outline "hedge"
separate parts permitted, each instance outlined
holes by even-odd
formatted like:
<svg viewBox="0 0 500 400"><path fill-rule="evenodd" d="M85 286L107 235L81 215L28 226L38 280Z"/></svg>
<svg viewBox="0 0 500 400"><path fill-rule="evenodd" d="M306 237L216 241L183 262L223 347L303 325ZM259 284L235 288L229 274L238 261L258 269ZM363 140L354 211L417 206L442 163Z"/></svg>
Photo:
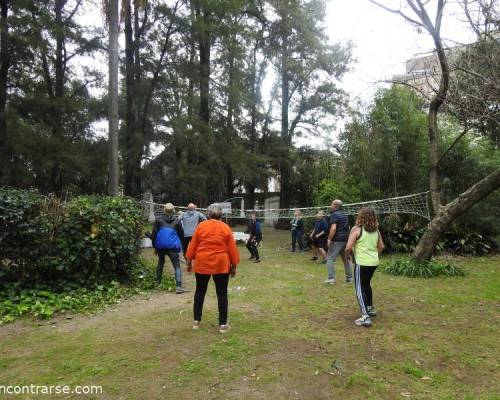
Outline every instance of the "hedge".
<svg viewBox="0 0 500 400"><path fill-rule="evenodd" d="M0 188L0 282L22 282L28 284L50 283L52 287L59 282L72 282L82 286L93 285L97 283L115 280L123 282L129 279L138 262L142 232L142 215L139 205L132 199L126 197L82 196L65 203L56 198L48 198L34 191L5 188Z"/></svg>

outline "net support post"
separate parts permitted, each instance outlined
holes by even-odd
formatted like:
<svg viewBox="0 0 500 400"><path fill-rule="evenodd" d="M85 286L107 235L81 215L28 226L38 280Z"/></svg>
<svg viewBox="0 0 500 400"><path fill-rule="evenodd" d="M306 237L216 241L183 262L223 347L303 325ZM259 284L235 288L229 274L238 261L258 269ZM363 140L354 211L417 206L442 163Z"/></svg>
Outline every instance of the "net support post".
<svg viewBox="0 0 500 400"><path fill-rule="evenodd" d="M155 218L154 207L153 197L152 193L150 194L149 209L148 222L153 223L155 222L156 216Z"/></svg>

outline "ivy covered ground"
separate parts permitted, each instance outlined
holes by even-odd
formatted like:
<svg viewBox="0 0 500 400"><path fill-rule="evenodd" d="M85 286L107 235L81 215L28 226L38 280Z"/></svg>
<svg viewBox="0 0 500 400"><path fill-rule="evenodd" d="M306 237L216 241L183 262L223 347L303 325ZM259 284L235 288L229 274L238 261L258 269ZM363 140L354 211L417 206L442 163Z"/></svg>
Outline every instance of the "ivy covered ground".
<svg viewBox="0 0 500 400"><path fill-rule="evenodd" d="M495 399L500 391L498 375L499 362L498 308L500 301L500 257L452 259L467 272L466 277L422 279L399 277L378 273L374 277L374 297L379 313L371 329L355 327L353 321L358 315L353 286L342 282L344 273L339 271L339 282L334 286L324 286L325 266L309 262L309 254L292 254L288 252L287 233L266 230L264 234L263 263L242 262L236 277L230 281L230 321L234 329L224 337L216 332L216 305L214 289L210 289L206 303L203 326L199 331L191 331L192 292L179 296L165 291L156 291L147 296L137 295L95 315L63 315L44 321L25 318L0 327L0 384L103 385L103 394L94 398L109 399L371 399ZM193 277L186 275L186 287L194 289ZM242 245L239 249L246 260L246 251ZM148 250L145 257L154 257Z"/></svg>

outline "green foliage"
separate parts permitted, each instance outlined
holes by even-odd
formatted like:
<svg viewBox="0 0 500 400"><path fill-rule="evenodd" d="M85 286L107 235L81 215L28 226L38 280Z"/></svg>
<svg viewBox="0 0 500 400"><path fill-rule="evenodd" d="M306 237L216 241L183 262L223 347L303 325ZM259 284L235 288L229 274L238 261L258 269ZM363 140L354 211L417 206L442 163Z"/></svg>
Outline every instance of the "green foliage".
<svg viewBox="0 0 500 400"><path fill-rule="evenodd" d="M141 260L137 267L131 271L131 279L126 285L113 281L94 285L90 287L82 287L72 281L49 282L51 284L37 284L30 286L19 282L15 283L4 283L0 288L0 324L11 322L23 316L29 316L39 319L47 319L59 313L70 313L95 312L130 296L157 288L170 291L175 288L174 278L166 275L158 286L155 280L155 263L151 260Z"/></svg>
<svg viewBox="0 0 500 400"><path fill-rule="evenodd" d="M54 198L46 198L34 192L7 188L1 188L0 193L0 220L2 229L0 239L0 259L2 266L0 273L4 281L13 281L31 283L47 283L53 285L59 281L71 281L83 286L114 280L126 281L131 278L132 272L137 265L142 231L142 215L138 204L132 199L120 197L90 196L78 197L65 204Z"/></svg>
<svg viewBox="0 0 500 400"><path fill-rule="evenodd" d="M382 272L392 275L401 276L421 278L429 278L443 275L448 277L465 276L465 272L459 267L448 262L422 261L400 259L398 260L392 260L383 264L380 268Z"/></svg>
<svg viewBox="0 0 500 400"><path fill-rule="evenodd" d="M117 281L113 281L105 285L99 285L92 289L80 287L66 290L62 292L53 292L50 287L39 286L36 288L26 289L22 289L17 285L12 285L0 291L0 324L10 322L24 315L30 315L36 318L43 319L47 319L60 312L70 312L75 313L89 311L96 311L108 305L116 303L120 298L134 294L141 291L137 288L121 286Z"/></svg>
<svg viewBox="0 0 500 400"><path fill-rule="evenodd" d="M443 235L438 245L438 249L448 251L457 254L467 256L469 255L476 256L489 254L497 249L497 246L494 240L485 234L481 234L470 230L459 229L457 225L454 225L447 231Z"/></svg>
<svg viewBox="0 0 500 400"><path fill-rule="evenodd" d="M368 185L367 183L355 177L341 173L338 173L332 178L321 181L315 192L315 204L322 206L327 206L336 198L340 199L345 203L354 203L366 200L367 197L372 197L374 192ZM371 192L371 196L367 194Z"/></svg>
<svg viewBox="0 0 500 400"><path fill-rule="evenodd" d="M411 253L415 248L419 240L423 233L425 228L414 229L412 230L401 229L396 229L384 230L382 226L381 232L383 237L385 247L386 245L385 251L391 253Z"/></svg>
<svg viewBox="0 0 500 400"><path fill-rule="evenodd" d="M455 224L443 234L437 246L437 251L467 256L472 256L487 255L498 249L494 239L485 234L481 234ZM385 229L383 224L381 230L386 247L386 251L392 253L411 253L415 248L420 238L425 231L425 227L413 229Z"/></svg>
<svg viewBox="0 0 500 400"><path fill-rule="evenodd" d="M380 90L375 97L374 104L364 113L355 113L350 123L340 137L340 152L344 165L345 174L367 184L372 193L380 193L384 196L394 196L426 190L427 184L427 143L426 136L427 122L426 115L422 108L422 100L411 90L398 86L394 86L389 89Z"/></svg>

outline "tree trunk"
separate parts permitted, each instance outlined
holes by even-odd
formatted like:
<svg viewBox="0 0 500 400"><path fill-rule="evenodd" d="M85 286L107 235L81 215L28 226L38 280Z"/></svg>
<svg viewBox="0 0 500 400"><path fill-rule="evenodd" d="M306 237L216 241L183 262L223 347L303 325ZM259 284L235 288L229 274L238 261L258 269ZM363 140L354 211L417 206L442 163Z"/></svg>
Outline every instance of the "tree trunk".
<svg viewBox="0 0 500 400"><path fill-rule="evenodd" d="M414 260L420 261L425 260L430 260L433 254L435 248L441 235L447 228L452 221L482 199L500 187L500 169L498 169L468 189L451 202L445 206L441 207L439 211L432 220L424 234L419 241L412 256Z"/></svg>
<svg viewBox="0 0 500 400"><path fill-rule="evenodd" d="M134 44L133 34L132 11L131 0L126 0L125 7L125 38L126 82L126 124L125 163L125 182L124 186L125 194L132 196L136 196L140 194L141 188L141 164L143 149L143 144L140 135L140 129L138 129L138 115L136 101Z"/></svg>
<svg viewBox="0 0 500 400"><path fill-rule="evenodd" d="M436 49L440 65L441 71L440 85L438 91L430 104L428 116L428 132L430 148L430 168L429 179L432 203L434 214L438 213L442 201L440 180L438 168L440 157L439 151L438 128L438 112L447 95L449 84L449 67L446 55L442 43L439 32L435 30L432 34Z"/></svg>
<svg viewBox="0 0 500 400"><path fill-rule="evenodd" d="M9 0L0 0L0 19L1 23L0 42L0 164L1 174L0 184L3 184L8 175L4 163L8 163L6 144L7 129L6 116L7 94L8 74L10 63L9 38L8 27L8 14Z"/></svg>
<svg viewBox="0 0 500 400"><path fill-rule="evenodd" d="M192 123L193 110L194 100L194 78L193 73L195 66L195 58L196 54L195 41L196 31L194 27L196 22L195 17L195 8L193 0L190 0L190 35L189 58L189 78L188 87L187 102L187 106L188 122Z"/></svg>
<svg viewBox="0 0 500 400"><path fill-rule="evenodd" d="M62 141L64 136L63 119L63 112L64 85L66 68L65 45L65 23L63 19L63 11L67 0L55 0L55 35L56 43L54 65L55 76L54 97L51 101L55 102L52 113L52 131L54 136L57 137L57 141ZM50 181L52 182L52 188L58 191L62 194L64 187L64 180L63 176L64 168L64 164L59 153L55 151L55 157L51 171Z"/></svg>
<svg viewBox="0 0 500 400"><path fill-rule="evenodd" d="M198 22L203 25L199 31L199 68L200 78L199 82L200 98L200 108L199 113L201 121L205 123L208 129L210 120L209 97L210 62L211 50L210 27L209 26L210 21L209 12L206 10L198 9Z"/></svg>
<svg viewBox="0 0 500 400"><path fill-rule="evenodd" d="M234 75L235 77L235 63L234 56L231 52L228 64L228 73L229 77L228 82L228 101L227 106L226 129L227 138L225 139L229 146L232 146L235 133L233 125L234 111L236 107L235 82ZM225 162L225 195L232 198L234 190L234 172L231 166L228 162ZM226 158L223 153L223 158Z"/></svg>
<svg viewBox="0 0 500 400"><path fill-rule="evenodd" d="M56 0L55 14L56 30L55 36L56 36L55 70L55 98L62 98L64 95L64 83L65 67L64 44L65 35L64 32L63 9L65 4L67 0Z"/></svg>
<svg viewBox="0 0 500 400"><path fill-rule="evenodd" d="M108 97L109 143L109 172L108 193L114 196L118 194L119 188L119 156L118 158L119 134L118 97L119 96L118 83L119 70L118 68L119 60L119 44L118 40L119 34L119 0L109 0L108 7L109 42L108 57L109 76Z"/></svg>
<svg viewBox="0 0 500 400"><path fill-rule="evenodd" d="M280 177L280 208L288 208L290 204L290 167L288 162L289 148L288 146L290 141L289 136L289 103L290 99L289 92L289 88L288 61L286 45L286 40L285 42L282 56L281 75L282 96L281 113L282 114L281 121L281 136L285 147L284 151L285 153L281 160L279 169Z"/></svg>

